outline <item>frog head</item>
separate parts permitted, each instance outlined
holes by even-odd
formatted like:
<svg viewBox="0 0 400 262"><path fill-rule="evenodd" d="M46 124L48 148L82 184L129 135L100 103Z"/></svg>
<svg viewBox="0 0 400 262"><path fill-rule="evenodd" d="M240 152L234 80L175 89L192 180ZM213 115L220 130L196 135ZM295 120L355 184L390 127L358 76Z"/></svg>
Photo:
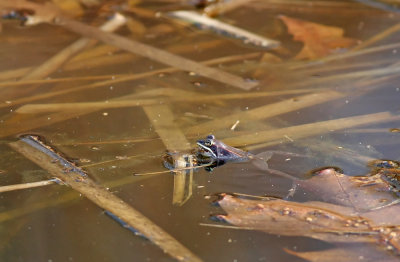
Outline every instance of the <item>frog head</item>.
<svg viewBox="0 0 400 262"><path fill-rule="evenodd" d="M208 135L205 139L201 139L197 141L197 144L201 150L200 153L203 157L208 157L214 159L212 160L217 160L218 158L218 149L217 140L216 140L214 135Z"/></svg>

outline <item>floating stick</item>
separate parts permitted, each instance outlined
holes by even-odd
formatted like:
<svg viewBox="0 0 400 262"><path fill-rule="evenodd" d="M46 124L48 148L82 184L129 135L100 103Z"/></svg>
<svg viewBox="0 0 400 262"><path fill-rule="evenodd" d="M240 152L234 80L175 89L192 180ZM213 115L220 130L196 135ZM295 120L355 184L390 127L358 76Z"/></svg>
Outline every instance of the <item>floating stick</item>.
<svg viewBox="0 0 400 262"><path fill-rule="evenodd" d="M28 135L23 137L19 141L10 143L12 148L47 171L53 176L57 177L100 207L112 213L140 232L144 236L158 246L165 252L174 258L179 261L202 261L200 259L166 232L121 199L116 196L100 185L96 183L86 175L84 171L74 165L37 137Z"/></svg>

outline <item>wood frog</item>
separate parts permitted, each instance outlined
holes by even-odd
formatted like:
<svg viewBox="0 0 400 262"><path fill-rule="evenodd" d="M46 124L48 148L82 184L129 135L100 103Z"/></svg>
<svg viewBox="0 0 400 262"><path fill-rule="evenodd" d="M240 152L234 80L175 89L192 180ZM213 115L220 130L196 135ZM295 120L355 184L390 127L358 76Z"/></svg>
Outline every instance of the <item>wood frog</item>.
<svg viewBox="0 0 400 262"><path fill-rule="evenodd" d="M255 166L261 170L274 174L288 178L292 180L297 179L290 175L280 171L269 168L267 162L271 157L275 153L281 153L293 155L298 155L285 152L281 152L267 151L256 155L225 144L221 141L217 140L214 135L208 135L205 139L201 139L196 142L200 150L197 153L197 159L199 163L204 164L212 164L206 169L210 171L215 167L220 166L228 162L247 162L251 161Z"/></svg>
<svg viewBox="0 0 400 262"><path fill-rule="evenodd" d="M246 162L250 160L255 156L252 154L233 147L227 145L220 141L216 139L214 135L208 135L205 139L201 139L196 142L200 150L198 152L198 156L202 157L218 164L218 165L222 165L228 162Z"/></svg>

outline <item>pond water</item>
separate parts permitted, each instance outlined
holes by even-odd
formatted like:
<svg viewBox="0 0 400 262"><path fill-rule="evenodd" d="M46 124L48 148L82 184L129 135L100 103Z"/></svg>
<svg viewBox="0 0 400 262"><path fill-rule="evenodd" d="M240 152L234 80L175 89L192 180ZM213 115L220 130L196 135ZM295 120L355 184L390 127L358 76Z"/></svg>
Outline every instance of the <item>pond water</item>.
<svg viewBox="0 0 400 262"><path fill-rule="evenodd" d="M259 83L249 91L195 73L169 69L168 65L101 42L94 43L69 59L49 75L38 79L26 77L30 72L81 37L59 25L42 24L29 27L22 26L20 21L3 19L0 42L0 186L48 180L52 175L10 148L8 144L17 140L20 134L39 134L86 171L88 175L162 228L204 261L305 261L288 253L284 249L299 251L330 249L331 245L319 240L298 236L282 236L256 231L221 227L228 224L212 221L209 216L224 213L221 208L212 204L215 193L226 192L284 198L292 186L291 180L258 169L251 163L228 163L209 172L197 168L183 198L178 197L177 175L165 171L163 156L167 150L181 152L196 148L196 141L212 134L228 144L256 154L268 151L277 151L268 162L269 167L303 180L311 170L326 166L340 167L348 175L368 174L368 161L375 159L399 159L400 93L398 82L399 29L388 30L400 22L400 15L348 1L255 1L216 17L216 19L281 42L280 48L266 49L220 34L184 24L162 14L177 10L197 10L192 3L172 1L112 2L108 5L86 9L83 17L76 17L88 24L101 25L116 9L129 18L128 25L118 30L118 34L197 62L226 58L208 65L244 79L244 83ZM2 261L151 261L175 261L150 241L134 235L104 213L102 209L69 187L54 184L43 187L0 193L0 257ZM345 41L331 28L321 37L309 28L295 41L282 16L335 27L343 31ZM293 195L293 201L321 200L317 196L300 191ZM86 103L107 101L111 104L119 100L132 103L109 106ZM305 44L310 49L307 58L295 59ZM137 76L128 80L118 81L127 76ZM328 53L321 55L318 49L326 49ZM136 176L154 172L161 172L154 175Z"/></svg>

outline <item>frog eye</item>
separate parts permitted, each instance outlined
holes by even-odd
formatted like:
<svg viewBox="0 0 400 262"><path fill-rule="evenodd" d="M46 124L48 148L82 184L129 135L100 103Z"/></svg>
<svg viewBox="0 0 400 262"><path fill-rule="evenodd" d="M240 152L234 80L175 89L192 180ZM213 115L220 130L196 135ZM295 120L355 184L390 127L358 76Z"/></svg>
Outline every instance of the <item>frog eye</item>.
<svg viewBox="0 0 400 262"><path fill-rule="evenodd" d="M208 147L213 145L213 141L209 139L207 139L207 141L206 139L204 143L206 147L207 145Z"/></svg>
<svg viewBox="0 0 400 262"><path fill-rule="evenodd" d="M205 138L212 140L216 139L215 138L215 136L211 134L209 135Z"/></svg>

